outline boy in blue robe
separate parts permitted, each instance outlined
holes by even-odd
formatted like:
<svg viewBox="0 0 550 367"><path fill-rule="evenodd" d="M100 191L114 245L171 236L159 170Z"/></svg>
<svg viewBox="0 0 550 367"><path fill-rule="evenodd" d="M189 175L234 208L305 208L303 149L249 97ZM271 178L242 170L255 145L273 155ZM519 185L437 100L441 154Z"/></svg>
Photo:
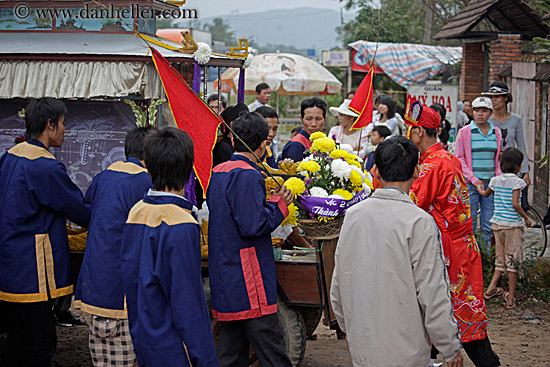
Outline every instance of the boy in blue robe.
<svg viewBox="0 0 550 367"><path fill-rule="evenodd" d="M90 217L90 207L84 203L83 194L67 175L65 166L49 152L49 147L61 147L64 137L65 129L64 125L67 109L61 101L51 98L43 98L29 102L25 116L27 141L14 146L0 158L0 305L7 332L7 341L2 359L1 366L48 366L56 347L57 339L51 300L71 294L73 290L65 217L83 227L88 227Z"/></svg>
<svg viewBox="0 0 550 367"><path fill-rule="evenodd" d="M144 165L144 157L143 146L146 135L152 132L153 127L137 127L126 134L124 147L127 162L115 162L104 171L95 176L85 196L85 201L91 204L92 211L85 253L79 276L75 297L74 307L91 314L90 322L89 346L93 365L134 365L135 359L128 323L128 319L121 276L120 256L123 231L130 209L153 187L151 179Z"/></svg>
<svg viewBox="0 0 550 367"><path fill-rule="evenodd" d="M155 189L149 190L146 196L131 209L124 230L121 253L121 272L126 299L131 335L139 367L168 367L177 366L218 367L209 315L204 293L201 275L200 228L193 213L194 207L183 195L185 184L189 178L193 164L193 143L187 133L172 127L165 127L148 136L145 141L144 158Z"/></svg>
<svg viewBox="0 0 550 367"><path fill-rule="evenodd" d="M285 351L284 338L280 329L277 316L277 282L271 235L288 214L288 206L292 201L292 194L286 187L276 190L267 203L265 184L262 174L257 170L256 157L262 157L267 144L268 126L261 114L254 112L240 117L234 121L232 127L235 132L256 155L252 154L240 140L233 136L235 151L230 161L220 164L214 168L207 195L209 211L209 268L213 315L221 322L218 343L218 359L221 366L248 366L248 350L251 342L262 367L286 367L292 365Z"/></svg>

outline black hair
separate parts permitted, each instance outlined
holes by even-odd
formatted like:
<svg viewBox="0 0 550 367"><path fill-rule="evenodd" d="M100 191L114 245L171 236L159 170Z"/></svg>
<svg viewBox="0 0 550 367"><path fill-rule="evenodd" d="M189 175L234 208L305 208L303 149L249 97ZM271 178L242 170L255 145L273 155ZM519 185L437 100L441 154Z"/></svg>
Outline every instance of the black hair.
<svg viewBox="0 0 550 367"><path fill-rule="evenodd" d="M383 125L376 125L378 126L374 126L372 130L373 132L376 131L380 137L387 138L387 137L392 135L392 133L390 129L387 126Z"/></svg>
<svg viewBox="0 0 550 367"><path fill-rule="evenodd" d="M257 85L255 89L256 93L259 94L264 90L266 89L270 89L270 86L266 83L261 83Z"/></svg>
<svg viewBox="0 0 550 367"><path fill-rule="evenodd" d="M489 88L494 87L496 87L504 89L508 91L507 95L506 96L508 97L506 102L507 104L513 101L513 98L511 92L510 94L510 89L508 85L505 82L501 81L496 81L492 83L491 83L489 87Z"/></svg>
<svg viewBox="0 0 550 367"><path fill-rule="evenodd" d="M210 102L217 101L218 101L218 94L211 94L207 99L207 104L210 104ZM223 108L225 109L227 106L227 102L223 96L219 96L221 97L221 103Z"/></svg>
<svg viewBox="0 0 550 367"><path fill-rule="evenodd" d="M378 97L377 95L374 101L374 103L375 105L379 103L381 99L387 96L388 95L381 93L383 94L379 94Z"/></svg>
<svg viewBox="0 0 550 367"><path fill-rule="evenodd" d="M292 134L294 133L299 134L303 127L301 126L296 126L298 127L294 127L291 131L291 135Z"/></svg>
<svg viewBox="0 0 550 367"><path fill-rule="evenodd" d="M326 113L327 107L326 102L321 99L317 97L312 97L314 98L305 99L301 104L301 117L303 118L305 115L305 110L308 108L317 107L323 110L323 117L326 117Z"/></svg>
<svg viewBox="0 0 550 367"><path fill-rule="evenodd" d="M350 99L347 97L351 94L355 95L356 94L356 90L352 90L348 91L346 95L346 99Z"/></svg>
<svg viewBox="0 0 550 367"><path fill-rule="evenodd" d="M402 136L395 136L390 139L386 139L380 143L374 152L374 160L377 167L383 180L387 182L405 182L412 178L419 159L419 154L418 150L412 141Z"/></svg>
<svg viewBox="0 0 550 367"><path fill-rule="evenodd" d="M446 117L446 109L442 104L438 103L435 103L429 106L431 108L440 115L441 119L441 122L445 121Z"/></svg>
<svg viewBox="0 0 550 367"><path fill-rule="evenodd" d="M159 129L153 133L147 135L144 144L144 158L146 167L152 179L153 184L156 190L182 190L187 182L191 173L194 161L194 147L191 139L187 132L171 126Z"/></svg>
<svg viewBox="0 0 550 367"><path fill-rule="evenodd" d="M471 100L469 99L465 99L461 102L465 103L466 102L470 102L471 104Z"/></svg>
<svg viewBox="0 0 550 367"><path fill-rule="evenodd" d="M258 113L265 118L277 118L278 120L278 115L274 109L268 106L262 106L253 111Z"/></svg>
<svg viewBox="0 0 550 367"><path fill-rule="evenodd" d="M384 96L379 100L379 104L383 104L387 106L388 107L388 111L386 115L387 119L391 119L395 116L396 104L395 100L392 97L388 96Z"/></svg>
<svg viewBox="0 0 550 367"><path fill-rule="evenodd" d="M251 112L240 117L233 121L232 128L235 133L245 142L252 151L254 151L260 146L262 142L266 140L269 132L269 127L267 122L259 113ZM234 147L236 152L249 152L245 145L237 138L233 136Z"/></svg>
<svg viewBox="0 0 550 367"><path fill-rule="evenodd" d="M26 139L36 139L40 137L46 128L49 120L57 129L58 122L61 116L67 116L67 109L64 103L60 100L48 97L37 99L32 99L28 104L25 109Z"/></svg>
<svg viewBox="0 0 550 367"><path fill-rule="evenodd" d="M144 160L144 141L147 135L155 129L151 126L146 127L137 127L127 132L126 134L124 146L125 155L127 159L131 157L140 160Z"/></svg>
<svg viewBox="0 0 550 367"><path fill-rule="evenodd" d="M501 169L503 173L515 173L516 170L521 168L522 163L524 157L522 152L516 148L512 147L505 149L500 158Z"/></svg>

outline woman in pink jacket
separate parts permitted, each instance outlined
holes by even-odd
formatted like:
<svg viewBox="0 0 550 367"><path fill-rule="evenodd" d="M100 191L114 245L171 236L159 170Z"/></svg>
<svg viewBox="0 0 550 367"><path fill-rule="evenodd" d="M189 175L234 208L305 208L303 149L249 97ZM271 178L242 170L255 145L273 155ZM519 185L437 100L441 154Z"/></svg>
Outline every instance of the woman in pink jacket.
<svg viewBox="0 0 550 367"><path fill-rule="evenodd" d="M478 207L480 207L480 223L481 235L479 243L480 249L484 255L490 255L490 247L492 232L490 220L493 215L494 205L494 199L493 195L486 198L479 195L475 186L483 187L486 191L491 178L501 174L499 158L501 147L501 131L488 121L493 109L491 100L487 97L478 97L472 103L474 119L472 123L462 128L459 132L456 144L455 154L461 162L463 173L469 192L474 233L476 232Z"/></svg>

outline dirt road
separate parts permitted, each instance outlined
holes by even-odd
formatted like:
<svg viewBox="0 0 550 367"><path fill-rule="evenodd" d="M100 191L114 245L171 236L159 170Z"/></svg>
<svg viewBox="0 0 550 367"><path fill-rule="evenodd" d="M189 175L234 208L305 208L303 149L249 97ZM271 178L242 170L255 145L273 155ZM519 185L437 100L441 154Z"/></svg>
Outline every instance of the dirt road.
<svg viewBox="0 0 550 367"><path fill-rule="evenodd" d="M550 366L550 305L532 305L518 304L517 310L505 310L500 300L489 302L488 307L489 324L488 322L489 336L494 349L501 359L502 366L520 367L525 366ZM326 367L351 366L351 360L344 340L337 340L335 333L320 325L316 332L318 340L308 341L305 358L302 364L303 367ZM90 367L91 363L88 350L87 341L88 326L82 326L77 327L58 327L58 346L51 365L57 367ZM470 367L474 365L467 359L465 366Z"/></svg>

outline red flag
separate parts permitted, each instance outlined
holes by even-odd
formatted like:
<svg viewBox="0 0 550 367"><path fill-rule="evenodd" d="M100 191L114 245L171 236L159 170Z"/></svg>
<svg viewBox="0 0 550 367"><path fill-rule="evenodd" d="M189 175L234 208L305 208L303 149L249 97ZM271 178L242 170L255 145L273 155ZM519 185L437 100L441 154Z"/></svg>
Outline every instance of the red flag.
<svg viewBox="0 0 550 367"><path fill-rule="evenodd" d="M372 66L369 71L361 83L350 104L349 109L360 115L354 122L350 129L360 129L368 125L372 122L373 114L373 79L374 69Z"/></svg>
<svg viewBox="0 0 550 367"><path fill-rule="evenodd" d="M208 186L211 175L212 159L212 152L216 139L217 131L219 124L223 122L218 115L213 112L199 96L197 96L180 75L171 65L158 51L151 47L153 60L162 82L175 121L178 128L186 131L190 136L194 144L194 171L203 189L204 197Z"/></svg>

